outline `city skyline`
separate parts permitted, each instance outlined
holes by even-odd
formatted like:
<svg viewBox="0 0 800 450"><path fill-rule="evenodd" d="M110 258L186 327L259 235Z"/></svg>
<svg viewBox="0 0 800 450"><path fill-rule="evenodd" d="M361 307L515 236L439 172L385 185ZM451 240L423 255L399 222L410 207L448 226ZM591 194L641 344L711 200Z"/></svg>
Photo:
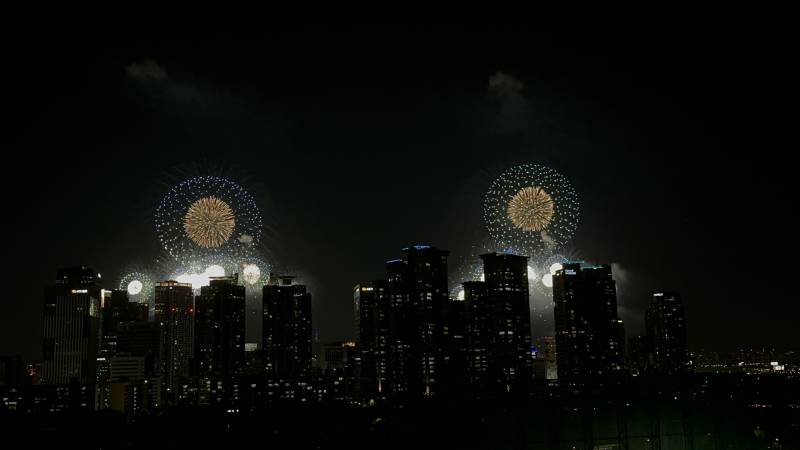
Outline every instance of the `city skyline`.
<svg viewBox="0 0 800 450"><path fill-rule="evenodd" d="M257 343L246 343L246 281L236 274L211 277L209 284L193 289L192 284L169 281L156 283L153 306L130 299L127 290L102 290L99 273L86 266L60 268L44 299L43 360L22 366L21 360L3 358L2 384L13 397L3 397L9 411L48 412L116 410L130 417L178 408L221 408L231 413L249 413L281 402L396 407L434 401L515 402L543 395L603 395L625 391L624 385L638 379L663 384L681 396L699 388L693 396L704 394L702 379L712 373L721 383L726 373L785 376L790 381L796 373L795 352L744 352L733 361L717 352L689 352L682 298L678 292L654 292L645 315L646 333L628 335L618 313L616 281L610 266L568 261L552 269L555 336L531 336L532 306L529 298L530 258L506 252L482 253L483 271L480 281L465 281L463 300L448 295L448 250L419 244L403 248L401 258L385 261L386 278L356 285L351 310L355 324L353 341L321 341L313 329L312 294L292 276L273 276L259 295L264 330Z"/></svg>
<svg viewBox="0 0 800 450"><path fill-rule="evenodd" d="M545 14L514 14L522 20L433 23L302 21L267 14L197 20L188 14L159 26L93 11L85 25L67 16L9 14L3 28L4 60L3 207L5 281L0 298L0 437L24 448L271 448L311 449L476 448L674 450L800 448L800 301L795 300L791 260L797 228L795 166L791 142L796 84L789 13L767 22L750 8L739 18L727 6L706 16L694 9L673 14L571 15L563 22Z"/></svg>
<svg viewBox="0 0 800 450"><path fill-rule="evenodd" d="M733 50L722 50L719 66L702 60L711 41L701 32L672 43L652 32L636 43L612 34L587 43L591 28L565 39L563 34L517 28L484 30L464 39L445 60L438 57L444 30L389 27L387 31L368 30L381 38L387 48L370 60L347 46L360 40L357 32L331 32L331 41L323 44L292 30L276 32L274 42L282 43L269 60L250 57L252 50L273 40L206 39L197 47L185 41L154 39L159 45L122 38L83 47L63 42L32 42L48 57L26 60L32 72L54 77L52 84L40 84L42 75L19 81L19 97L11 98L21 124L11 146L26 165L43 156L35 181L16 170L5 179L12 196L10 223L17 233L8 250L17 282L4 297L1 353L39 357L41 288L57 268L85 264L100 270L105 280L162 256L152 225L155 207L170 187L194 176L221 175L246 187L262 210L264 243L272 258L310 287L317 325L326 342L352 337L352 316L348 308L353 285L382 276L372 263L421 242L453 251L452 263L472 255L483 234L479 200L493 180L510 167L533 163L550 167L569 179L581 198L581 221L571 244L586 262L612 264L618 277L620 314L631 331L644 332L643 314L654 291L680 291L684 301L690 346L726 350L741 346L791 348L798 344L791 328L798 304L781 300L782 285L757 282L758 267L786 256L779 243L764 243L762 236L792 236L781 216L789 190L780 169L762 170L770 158L742 156L741 149L757 128L743 112L753 99L727 99L745 75L730 75L736 65ZM738 272L743 264L749 285ZM326 56L326 49L346 49Z"/></svg>

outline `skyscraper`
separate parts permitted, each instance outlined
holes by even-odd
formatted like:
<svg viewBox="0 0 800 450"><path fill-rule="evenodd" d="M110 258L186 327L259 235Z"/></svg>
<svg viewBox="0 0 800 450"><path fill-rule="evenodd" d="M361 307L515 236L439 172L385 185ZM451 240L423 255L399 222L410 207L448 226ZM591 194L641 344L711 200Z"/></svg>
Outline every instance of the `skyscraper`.
<svg viewBox="0 0 800 450"><path fill-rule="evenodd" d="M157 406L161 404L162 384L160 359L161 347L161 323L149 322L128 322L120 325L118 333L117 353L143 358L145 375L149 385L147 392L149 405Z"/></svg>
<svg viewBox="0 0 800 450"><path fill-rule="evenodd" d="M192 285L175 281L165 281L156 284L155 291L154 321L160 326L160 345L159 357L163 388L165 392L165 400L173 402L181 396L180 388L190 375L194 344L194 310Z"/></svg>
<svg viewBox="0 0 800 450"><path fill-rule="evenodd" d="M388 283L385 279L359 284L354 289L354 313L355 335L358 342L357 350L358 356L355 370L359 379L358 385L361 398L363 402L386 400L390 391L389 380L389 328L390 300L388 290Z"/></svg>
<svg viewBox="0 0 800 450"><path fill-rule="evenodd" d="M161 333L162 327L160 323L148 322L129 322L120 325L117 348L118 352L124 353L145 358L145 369L149 376L160 376L160 361Z"/></svg>
<svg viewBox="0 0 800 450"><path fill-rule="evenodd" d="M146 322L148 318L148 305L143 303L129 302L128 292L125 290L112 290L114 291L102 290L101 314L102 324L102 337L101 356L109 357L116 353L118 344L118 333L121 324L131 322Z"/></svg>
<svg viewBox="0 0 800 450"><path fill-rule="evenodd" d="M110 392L108 405L111 409L131 415L135 415L149 408L157 405L150 402L155 397L150 393L150 389L157 389L158 385L154 386L147 377L144 357L134 356L120 353L110 358Z"/></svg>
<svg viewBox="0 0 800 450"><path fill-rule="evenodd" d="M147 321L149 312L148 305L143 303L129 302L128 292L124 290L101 290L101 324L102 336L99 354L97 360L97 405L99 410L109 407L110 395L111 369L110 365L112 357L118 353L118 341L120 328L126 323Z"/></svg>
<svg viewBox="0 0 800 450"><path fill-rule="evenodd" d="M447 258L449 252L426 245L415 245L403 249L403 259L386 262L391 310L390 324L391 336L391 377L393 394L397 397L437 396L441 384L444 364L444 308L448 299Z"/></svg>
<svg viewBox="0 0 800 450"><path fill-rule="evenodd" d="M470 378L474 389L483 393L527 392L532 378L532 367L530 313L527 271L527 257L505 253L489 253L482 256L485 282L464 282L467 324L466 329L469 344Z"/></svg>
<svg viewBox="0 0 800 450"><path fill-rule="evenodd" d="M484 392L488 390L490 385L489 358L493 340L492 307L485 282L478 281L463 282L465 303L466 330L468 350L468 369L470 388L476 392Z"/></svg>
<svg viewBox="0 0 800 450"><path fill-rule="evenodd" d="M197 298L196 309L196 342L195 352L197 372L200 380L200 388L201 396L208 395L202 402L209 401L213 403L231 403L239 400L239 384L246 368L245 342L246 322L246 299L245 287L238 284L238 274L230 277L222 277L212 278L209 286L201 288L201 295Z"/></svg>
<svg viewBox="0 0 800 450"><path fill-rule="evenodd" d="M559 379L567 383L586 384L601 384L610 377L621 373L623 367L624 343L624 331L622 321L618 318L617 305L616 285L609 265L594 265L573 262L565 264L553 277L553 289L556 336L557 369Z"/></svg>
<svg viewBox="0 0 800 450"><path fill-rule="evenodd" d="M389 304L389 390L393 400L399 400L408 396L410 392L419 390L413 385L418 378L418 361L411 353L413 344L415 345L417 330L417 324L415 308L411 301L411 295L409 291L409 285L413 284L410 278L406 263L401 259L386 261L386 266L390 299Z"/></svg>
<svg viewBox="0 0 800 450"><path fill-rule="evenodd" d="M96 367L100 338L100 312L101 290L97 283L98 274L86 266L59 269L55 283L46 289L43 312L43 346L41 382L45 384L66 384L72 382L94 386L96 381Z"/></svg>
<svg viewBox="0 0 800 450"><path fill-rule="evenodd" d="M297 381L310 375L312 359L312 339L311 294L306 291L306 286L294 283L294 276L282 276L263 288L263 349L267 357L266 371L271 378L280 380Z"/></svg>
<svg viewBox="0 0 800 450"><path fill-rule="evenodd" d="M663 374L672 375L687 373L691 368L687 343L687 337L684 316L684 309L680 295L676 292L657 292L653 294L646 313L646 319L647 341L650 345L651 359L655 370Z"/></svg>
<svg viewBox="0 0 800 450"><path fill-rule="evenodd" d="M322 362L321 366L322 372L322 382L323 388L327 395L323 395L323 400L348 401L355 399L358 388L357 383L358 379L356 375L358 346L355 341L336 341L322 346Z"/></svg>
<svg viewBox="0 0 800 450"><path fill-rule="evenodd" d="M468 343L466 325L466 304L464 300L448 299L445 305L443 329L444 349L443 368L440 378L443 380L441 394L450 398L463 396L467 391L469 383L469 362Z"/></svg>
<svg viewBox="0 0 800 450"><path fill-rule="evenodd" d="M652 345L650 336L646 335L632 336L628 341L626 351L626 363L632 375L637 376L651 372L653 368L652 354Z"/></svg>

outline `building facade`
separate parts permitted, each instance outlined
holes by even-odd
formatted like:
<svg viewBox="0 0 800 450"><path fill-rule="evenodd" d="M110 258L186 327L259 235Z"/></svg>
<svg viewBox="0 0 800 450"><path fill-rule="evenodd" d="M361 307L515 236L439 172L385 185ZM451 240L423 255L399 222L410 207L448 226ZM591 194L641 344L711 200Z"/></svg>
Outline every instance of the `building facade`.
<svg viewBox="0 0 800 450"><path fill-rule="evenodd" d="M363 402L387 400L391 391L389 374L390 350L389 320L390 316L390 300L387 280L377 280L357 285L354 289L354 314L355 334L358 345L355 371L358 378L358 390L360 398Z"/></svg>
<svg viewBox="0 0 800 450"><path fill-rule="evenodd" d="M616 287L610 265L594 265L572 262L565 264L553 277L554 310L556 331L556 345L558 377L562 382L586 385L601 384L621 374L623 369L624 344L624 330L622 320L618 317Z"/></svg>
<svg viewBox="0 0 800 450"><path fill-rule="evenodd" d="M447 257L450 252L426 245L415 245L403 249L403 258L386 262L390 303L390 380L392 395L399 400L435 396L440 393L444 375L444 309L448 299Z"/></svg>
<svg viewBox="0 0 800 450"><path fill-rule="evenodd" d="M46 384L64 385L70 383L93 387L96 383L97 371L97 358L101 341L100 326L101 302L102 291L98 283L98 274L86 266L59 269L55 284L46 289L43 312L43 338L41 383Z"/></svg>
<svg viewBox="0 0 800 450"><path fill-rule="evenodd" d="M466 333L468 337L470 380L475 393L491 395L515 392L528 392L532 379L532 366L529 291L527 272L527 257L505 253L482 254L485 281L464 282L466 314Z"/></svg>
<svg viewBox="0 0 800 450"><path fill-rule="evenodd" d="M195 324L195 365L197 378L199 383L200 403L207 404L236 403L239 399L240 383L246 369L245 341L246 337L246 298L245 287L238 284L238 276L212 278L209 285L201 288L201 295L196 299Z"/></svg>
<svg viewBox="0 0 800 450"><path fill-rule="evenodd" d="M154 322L160 326L159 358L164 400L171 403L176 402L181 396L182 387L187 384L191 373L191 364L194 348L194 307L192 285L175 281L166 281L155 284Z"/></svg>
<svg viewBox="0 0 800 450"><path fill-rule="evenodd" d="M295 283L293 276L278 277L275 283L263 287L263 349L267 355L267 371L269 375L281 379L295 380L308 376L311 370L312 360L312 337L311 294L307 292L305 285Z"/></svg>
<svg viewBox="0 0 800 450"><path fill-rule="evenodd" d="M652 367L658 372L668 375L684 374L692 371L687 342L684 308L680 295L676 292L655 292L652 297L647 310L645 318L647 337L647 341L650 345Z"/></svg>

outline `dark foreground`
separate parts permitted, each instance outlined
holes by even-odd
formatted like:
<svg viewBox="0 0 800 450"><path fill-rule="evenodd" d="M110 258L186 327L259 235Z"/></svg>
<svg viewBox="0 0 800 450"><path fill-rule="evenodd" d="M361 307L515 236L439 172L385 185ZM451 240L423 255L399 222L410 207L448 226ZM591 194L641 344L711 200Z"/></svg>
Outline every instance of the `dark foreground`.
<svg viewBox="0 0 800 450"><path fill-rule="evenodd" d="M340 404L315 405L275 404L239 414L203 408L173 409L131 419L116 413L102 412L90 414L51 414L37 415L7 412L0 416L3 448L21 448L13 445L19 443L26 448L233 448L262 449L552 449L735 449L800 448L800 406L795 382L744 386L734 380L702 395L693 394L681 395L658 390L647 394L623 392L575 396L542 392L530 398L499 401L425 402L400 408L380 407L357 407Z"/></svg>

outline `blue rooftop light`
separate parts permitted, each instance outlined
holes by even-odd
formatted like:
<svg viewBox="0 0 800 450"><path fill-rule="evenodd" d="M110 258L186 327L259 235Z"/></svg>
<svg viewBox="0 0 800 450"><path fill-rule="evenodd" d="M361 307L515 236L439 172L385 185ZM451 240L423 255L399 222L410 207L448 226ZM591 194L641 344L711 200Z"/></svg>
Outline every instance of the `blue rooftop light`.
<svg viewBox="0 0 800 450"><path fill-rule="evenodd" d="M420 244L416 244L412 246L415 250L422 250L431 248L431 246L427 245ZM411 247L406 247L401 250L405 251L408 251Z"/></svg>

